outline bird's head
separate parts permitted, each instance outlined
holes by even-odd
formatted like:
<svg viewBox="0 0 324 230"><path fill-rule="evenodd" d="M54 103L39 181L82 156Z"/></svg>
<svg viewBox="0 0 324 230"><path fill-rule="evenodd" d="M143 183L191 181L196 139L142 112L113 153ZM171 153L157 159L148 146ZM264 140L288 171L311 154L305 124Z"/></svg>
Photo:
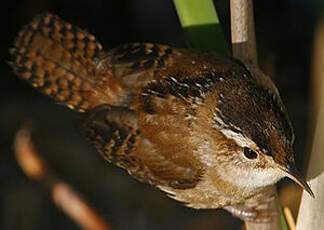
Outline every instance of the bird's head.
<svg viewBox="0 0 324 230"><path fill-rule="evenodd" d="M218 134L217 148L219 153L217 155L217 163L223 165L218 170L221 175L239 186L244 186L257 188L276 183L277 181L286 176L290 178L301 186L312 196L314 196L309 186L297 170L295 166L293 149L294 137L294 133L285 108L278 94L258 83L251 78L245 77L240 78L229 78L218 83L215 89L206 100L215 103L216 101L216 106L208 106L213 115L213 128Z"/></svg>

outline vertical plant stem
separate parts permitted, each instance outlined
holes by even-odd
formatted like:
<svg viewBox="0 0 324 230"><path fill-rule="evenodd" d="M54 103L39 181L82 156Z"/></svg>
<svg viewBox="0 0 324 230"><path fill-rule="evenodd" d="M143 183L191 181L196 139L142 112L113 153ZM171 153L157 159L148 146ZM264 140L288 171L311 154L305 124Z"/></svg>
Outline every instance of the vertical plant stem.
<svg viewBox="0 0 324 230"><path fill-rule="evenodd" d="M258 65L256 45L254 25L254 21L253 4L252 0L230 0L231 20L231 28L232 46L233 56L245 62L251 63L256 66Z"/></svg>
<svg viewBox="0 0 324 230"><path fill-rule="evenodd" d="M232 46L233 56L248 64L251 64L256 67L258 66L257 54L255 38L254 22L253 5L252 0L230 0L231 20L231 28ZM273 186L272 190L276 198L270 202L268 206L272 211L277 213L278 215L272 218L271 222L267 223L263 223L245 222L247 230L278 230L286 228L285 222L283 217L279 210L279 201L276 192L275 186Z"/></svg>
<svg viewBox="0 0 324 230"><path fill-rule="evenodd" d="M308 178L311 178L309 182L316 198L314 199L304 192L303 193L297 221L297 225L296 230L313 229L324 229L324 154L323 156L324 144L323 140L324 132L324 79L324 64L323 66L324 58L324 16L318 24L315 33L313 64L313 74L312 83L313 103L316 109L315 110L318 114L312 116L315 120L317 117L317 123L315 127L315 132L308 170ZM324 6L323 11L324 13Z"/></svg>

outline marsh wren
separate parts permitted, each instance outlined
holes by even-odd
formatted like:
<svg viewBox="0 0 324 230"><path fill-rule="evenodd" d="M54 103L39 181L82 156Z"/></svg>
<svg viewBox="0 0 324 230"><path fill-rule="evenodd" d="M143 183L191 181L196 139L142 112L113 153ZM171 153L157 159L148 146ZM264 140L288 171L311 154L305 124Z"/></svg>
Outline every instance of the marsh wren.
<svg viewBox="0 0 324 230"><path fill-rule="evenodd" d="M16 74L46 95L52 97L55 101L83 114L80 126L83 134L106 160L126 170L138 180L151 184L164 191L173 199L183 202L186 206L198 209L217 208L238 204L259 193L285 176L289 177L303 187L313 197L311 189L297 171L294 164L293 148L294 136L292 127L278 92L269 78L237 60L219 57L213 54L149 43L132 43L104 52L101 45L92 35L62 20L54 15L47 13L36 18L21 30L10 51L13 57L11 65Z"/></svg>

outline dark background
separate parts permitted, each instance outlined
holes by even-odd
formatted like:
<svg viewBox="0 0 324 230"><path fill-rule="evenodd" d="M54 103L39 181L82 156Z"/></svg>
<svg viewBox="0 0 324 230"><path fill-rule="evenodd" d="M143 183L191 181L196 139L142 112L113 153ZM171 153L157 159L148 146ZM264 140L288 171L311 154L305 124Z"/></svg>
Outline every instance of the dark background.
<svg viewBox="0 0 324 230"><path fill-rule="evenodd" d="M158 42L180 47L186 47L184 36L171 0L61 0L30 0L20 1L12 0L3 2L0 11L1 34L0 53L0 224L0 229L9 230L28 229L80 229L73 221L53 205L50 196L39 183L32 181L26 177L17 164L13 154L12 146L14 136L19 127L27 122L35 127L35 140L37 148L57 174L61 178L69 183L86 198L115 229L239 229L242 223L222 210L191 210L166 197L163 193L149 186L135 181L126 172L107 163L79 136L76 126L77 114L57 105L17 78L5 62L10 59L8 49L19 29L39 13L46 11L53 12L68 21L88 30L108 49L125 42L138 41ZM313 111L309 101L309 86L313 33L317 15L315 2L308 0L277 0L267 1L255 0L256 32L260 63L264 71L272 76L280 91L283 99L286 104L296 132L296 157L299 168L303 169L307 158L309 138L309 116ZM227 1L216 1L223 17L222 21L228 24ZM294 214L299 201L281 196L282 200L292 207ZM290 190L297 193L288 196L297 197L300 191L294 187ZM281 187L281 191L289 187L285 181Z"/></svg>

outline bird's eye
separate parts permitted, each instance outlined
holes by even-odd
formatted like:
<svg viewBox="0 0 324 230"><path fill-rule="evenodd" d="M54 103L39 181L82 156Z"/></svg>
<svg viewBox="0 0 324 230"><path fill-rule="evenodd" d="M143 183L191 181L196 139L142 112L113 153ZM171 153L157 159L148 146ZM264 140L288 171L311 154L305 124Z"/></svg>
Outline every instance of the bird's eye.
<svg viewBox="0 0 324 230"><path fill-rule="evenodd" d="M247 147L244 147L243 152L245 157L249 159L256 159L258 156L258 154L254 151L251 149Z"/></svg>

